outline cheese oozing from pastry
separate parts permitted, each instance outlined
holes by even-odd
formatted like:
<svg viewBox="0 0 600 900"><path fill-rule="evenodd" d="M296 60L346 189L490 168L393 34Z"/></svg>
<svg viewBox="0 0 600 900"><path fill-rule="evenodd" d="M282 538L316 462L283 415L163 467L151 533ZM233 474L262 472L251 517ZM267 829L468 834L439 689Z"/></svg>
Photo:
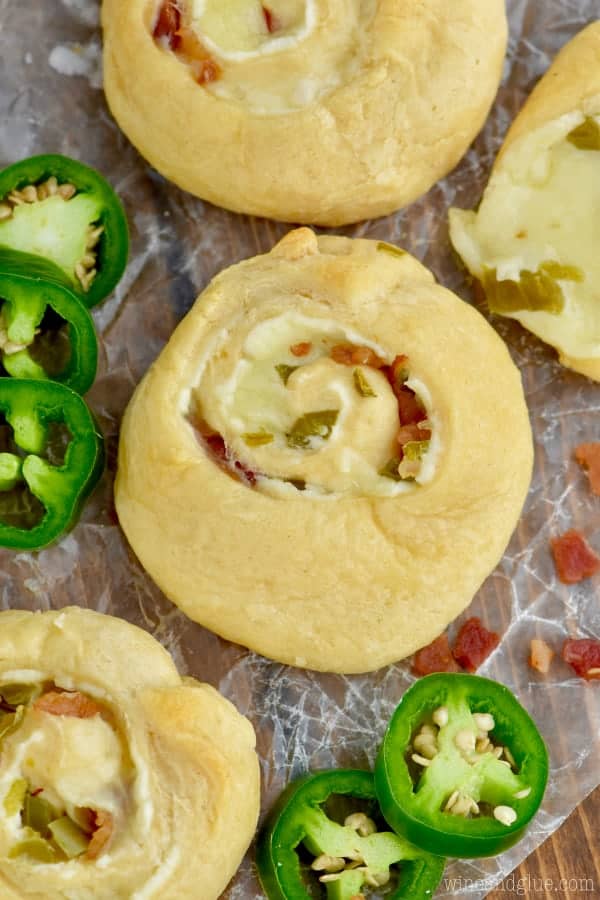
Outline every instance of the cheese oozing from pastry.
<svg viewBox="0 0 600 900"><path fill-rule="evenodd" d="M67 831L74 830L81 842L73 856L83 854L93 837L95 814L110 820L110 840L113 830L123 828L130 805L135 772L124 739L111 720L111 715L94 701L79 693L57 693L52 690L41 698L59 702L64 698L71 703L79 698L92 707L84 713L61 714L36 707L33 699L17 711L14 727L1 736L0 798L0 855L11 858L31 855L35 862L63 862L62 847L54 842L50 821L67 820ZM43 827L38 820L30 821L26 810L29 797L38 798L48 812L48 819ZM31 851L28 847L33 837L37 843ZM12 713L2 712L3 716L13 717Z"/></svg>
<svg viewBox="0 0 600 900"><path fill-rule="evenodd" d="M584 359L600 356L600 115L586 116L576 110L516 140L498 161L478 211L450 210L451 240L471 272L482 282L493 310L516 319L546 342L558 348L565 356Z"/></svg>
<svg viewBox="0 0 600 900"><path fill-rule="evenodd" d="M371 26L377 7L377 0L269 0L263 3L258 0L180 0L172 21L180 21L179 38L165 41L166 34L160 30L160 44L178 54L205 90L220 98L241 103L258 115L283 114L303 108L339 87L352 81L371 56ZM195 67L195 59L210 60L210 69Z"/></svg>
<svg viewBox="0 0 600 900"><path fill-rule="evenodd" d="M382 474L390 462L402 455L397 441L400 428L398 401L385 373L370 365L349 365L336 362L331 355L335 347L343 346L367 348L384 363L391 363L394 355L334 321L313 318L294 312L287 312L256 324L246 335L239 349L223 352L229 334L222 334L220 348L205 363L195 395L193 416L199 417L208 430L220 434L233 456L245 469L259 474L256 487L265 492L282 496L300 493L308 497L344 494L358 496L392 496L432 480L439 448L439 430L426 386L414 378L405 384L416 393L423 406L422 442L414 471L406 480L398 477L398 462L391 476ZM300 344L305 352L299 356L292 351Z"/></svg>
<svg viewBox="0 0 600 900"><path fill-rule="evenodd" d="M42 788L47 799L55 805L64 804L71 812L77 807L108 810L117 814L123 803L124 761L119 738L113 728L101 716L85 719L60 716L34 711L25 721L18 739L27 742L31 737L31 743L22 762L21 773L36 789ZM16 735L11 739L17 743Z"/></svg>

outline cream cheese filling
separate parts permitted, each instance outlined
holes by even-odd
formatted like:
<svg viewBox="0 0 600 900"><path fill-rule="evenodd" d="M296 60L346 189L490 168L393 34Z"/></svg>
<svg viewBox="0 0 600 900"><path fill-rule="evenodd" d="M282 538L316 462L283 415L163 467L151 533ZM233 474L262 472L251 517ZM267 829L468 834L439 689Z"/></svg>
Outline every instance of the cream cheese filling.
<svg viewBox="0 0 600 900"><path fill-rule="evenodd" d="M210 76L199 78L201 89L221 99L237 102L258 115L280 115L304 108L343 85L352 82L370 58L371 28L379 4L376 0L224 0L181 0L178 6L184 31L195 39L184 42L192 54L191 59L173 43L173 49L194 73L194 53L214 62ZM160 45L169 53L169 40L159 39ZM160 12L161 4L170 0L158 0L157 7Z"/></svg>
<svg viewBox="0 0 600 900"><path fill-rule="evenodd" d="M574 111L521 138L507 150L491 178L478 211L450 210L450 230L452 242L471 272L481 279L487 270L496 270L498 279L518 282L522 271L535 272L549 261L581 271L581 280L556 278L564 298L564 308L559 315L543 310L520 310L506 312L545 341L573 358L592 358L600 355L600 150L580 149L567 138L586 118L582 112ZM599 114L587 117L600 125Z"/></svg>
<svg viewBox="0 0 600 900"><path fill-rule="evenodd" d="M290 49L296 46L311 34L317 22L316 0L267 0L264 4L256 0L191 0L191 24L206 46L220 59L230 61L241 61ZM269 32L267 14L275 29Z"/></svg>
<svg viewBox="0 0 600 900"><path fill-rule="evenodd" d="M399 455L398 436L400 425L398 402L385 374L370 365L352 366L333 361L330 351L341 344L368 348L389 365L395 355L333 320L312 318L296 312L286 312L257 324L244 338L238 352L222 354L230 336L224 330L200 372L193 403L204 424L221 435L229 449L246 468L258 474L257 489L278 496L330 497L342 494L358 496L394 496L433 479L440 447L439 426L428 389L420 380L412 379L406 385L419 395L432 428L431 439L415 480L396 481L380 473L392 458ZM326 413L334 414L325 434L300 432L300 440L295 440L299 423ZM304 343L308 352L298 357L291 349ZM357 384L357 377L363 383L363 394Z"/></svg>
<svg viewBox="0 0 600 900"><path fill-rule="evenodd" d="M61 815L66 814L73 822L84 824L83 810L110 813L122 839L124 833L144 832L151 818L148 814L148 805L152 806L144 764L134 756L133 750L115 725L100 714L87 718L48 713L31 705L26 707L23 719L15 730L3 736L1 740L0 789L0 855L5 856L31 833L21 818L20 810L8 815L5 803L14 784L24 779L30 792L37 792ZM2 684L49 684L53 680L47 673L31 670L15 670L2 673ZM55 678L54 685L82 691L91 696L93 692L66 679ZM106 866L109 853L103 853L96 863L102 867ZM96 688L93 693L106 701L104 692ZM62 864L68 866L77 863L75 859Z"/></svg>

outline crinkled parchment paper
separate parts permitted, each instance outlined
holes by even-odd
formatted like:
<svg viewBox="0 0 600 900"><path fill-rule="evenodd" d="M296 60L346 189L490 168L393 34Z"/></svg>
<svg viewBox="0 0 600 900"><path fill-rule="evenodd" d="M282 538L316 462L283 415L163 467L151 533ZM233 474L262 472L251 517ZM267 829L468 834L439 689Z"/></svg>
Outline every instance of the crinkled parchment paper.
<svg viewBox="0 0 600 900"><path fill-rule="evenodd" d="M318 675L280 666L225 642L188 620L163 597L134 559L115 521L112 492L119 422L132 390L208 280L224 266L269 248L287 227L234 215L202 203L166 183L141 160L110 118L101 89L99 10L94 0L0 0L0 166L35 153L54 151L72 155L102 170L125 200L134 244L129 269L115 296L94 312L101 339L100 373L89 399L107 436L109 471L88 506L78 527L58 545L36 555L0 553L1 607L44 609L74 603L123 617L148 629L172 652L180 669L217 686L255 725L263 771L265 811L288 779L315 767L372 765L387 719L412 679L406 662L365 677ZM467 894L480 898L537 846L600 781L598 685L584 684L559 660L545 679L530 672L526 662L529 639L541 635L558 649L566 633L600 636L597 580L569 588L556 582L548 548L550 536L575 525L600 548L600 499L591 497L585 477L571 457L578 442L600 439L600 387L559 367L552 352L514 323L493 319L522 371L536 442L536 470L526 509L502 563L482 587L470 610L504 635L500 647L480 671L510 685L537 720L550 747L552 770L545 806L520 845L495 860L449 864L447 876L464 880L443 885L439 897ZM446 210L452 204L469 207L477 203L501 140L524 98L559 47L600 14L598 0L509 0L511 39L504 83L486 128L458 169L416 204L398 215L345 230L349 234L397 241L432 268L441 282L471 301L469 290L449 251ZM226 895L229 900L255 900L263 896L253 873L251 852Z"/></svg>

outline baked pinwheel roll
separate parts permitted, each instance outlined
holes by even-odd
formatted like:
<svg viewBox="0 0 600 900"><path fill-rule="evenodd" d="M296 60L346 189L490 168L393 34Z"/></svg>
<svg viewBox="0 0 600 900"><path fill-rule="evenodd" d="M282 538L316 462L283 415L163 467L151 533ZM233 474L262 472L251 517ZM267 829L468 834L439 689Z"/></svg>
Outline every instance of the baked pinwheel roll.
<svg viewBox="0 0 600 900"><path fill-rule="evenodd" d="M590 25L565 46L544 78L540 81L511 128L495 164L478 212L452 210L450 214L451 240L469 270L481 284L491 311L514 319L557 350L562 364L595 380L600 381L600 319L598 313L600 298L600 21Z"/></svg>
<svg viewBox="0 0 600 900"><path fill-rule="evenodd" d="M12 611L0 613L0 894L4 900L65 900L153 900L174 900L201 895L216 900L236 870L254 832L259 809L259 774L252 727L215 689L189 678L181 679L168 653L150 635L117 618L69 607L59 612L33 613Z"/></svg>
<svg viewBox="0 0 600 900"><path fill-rule="evenodd" d="M318 236L306 228L290 232L271 252L225 270L206 289L136 391L123 421L116 488L118 516L134 551L155 581L189 616L223 636L277 660L303 667L349 673L371 670L405 656L432 640L466 605L504 551L526 495L532 464L532 442L520 378L503 343L479 313L433 282L433 275L412 257L385 243Z"/></svg>
<svg viewBox="0 0 600 900"><path fill-rule="evenodd" d="M507 38L505 0L293 0L104 0L102 15L104 34L104 81L107 100L118 124L145 158L168 179L197 196L232 210L296 222L338 225L388 213L413 201L455 166L484 123L500 80Z"/></svg>

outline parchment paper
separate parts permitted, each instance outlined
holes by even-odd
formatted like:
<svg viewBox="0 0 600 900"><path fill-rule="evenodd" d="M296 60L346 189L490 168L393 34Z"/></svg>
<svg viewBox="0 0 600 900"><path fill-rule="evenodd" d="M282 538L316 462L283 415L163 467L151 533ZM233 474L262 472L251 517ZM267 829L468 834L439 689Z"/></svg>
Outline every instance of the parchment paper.
<svg viewBox="0 0 600 900"><path fill-rule="evenodd" d="M134 559L116 523L112 495L119 422L134 387L207 281L224 266L268 248L287 230L286 226L229 214L190 197L164 181L141 160L111 120L101 90L99 10L95 0L0 0L0 166L39 152L63 152L101 169L126 201L134 245L128 271L116 294L94 313L101 338L101 371L89 398L107 437L109 470L72 534L39 555L0 553L0 599L2 607L44 609L73 603L118 615L148 629L171 651L181 671L216 685L255 724L263 774L265 811L289 779L315 767L372 765L389 716L412 679L406 662L363 678L317 675L277 665L225 642L189 621L162 596ZM541 635L559 650L566 633L600 637L597 579L569 589L556 581L549 553L549 537L571 526L579 527L600 549L600 499L591 497L586 479L572 459L572 448L584 440L600 440L600 387L559 367L551 351L514 323L493 319L522 370L536 442L536 470L526 509L506 554L469 609L504 634L501 645L480 671L510 685L537 720L551 750L552 772L544 807L524 840L510 852L490 861L451 863L438 897L465 895L481 898L557 827L573 808L600 782L598 685L584 684L559 660L546 678L531 673L526 662L529 639ZM441 282L471 301L470 293L449 249L446 210L452 204L471 208L478 200L504 133L525 97L558 48L600 13L599 0L509 0L511 40L503 86L486 128L457 170L414 206L392 217L344 230L348 234L397 241L432 268ZM229 900L257 900L263 896L252 870L252 849L226 896Z"/></svg>

